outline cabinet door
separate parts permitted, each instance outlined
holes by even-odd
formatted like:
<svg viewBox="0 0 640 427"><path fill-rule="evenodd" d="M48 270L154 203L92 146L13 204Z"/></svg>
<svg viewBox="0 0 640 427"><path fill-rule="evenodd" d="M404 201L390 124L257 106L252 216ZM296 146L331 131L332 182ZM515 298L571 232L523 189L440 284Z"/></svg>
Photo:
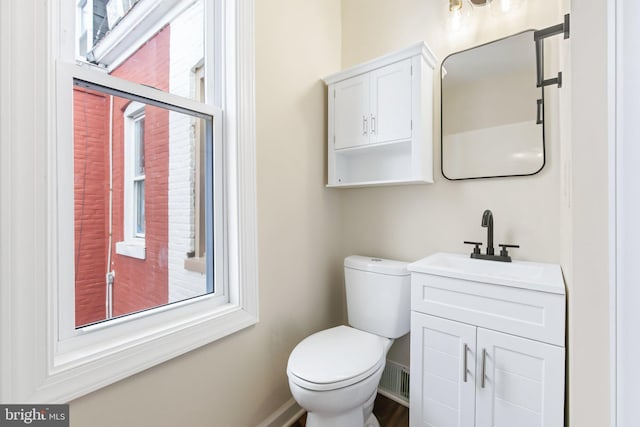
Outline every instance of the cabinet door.
<svg viewBox="0 0 640 427"><path fill-rule="evenodd" d="M369 143L370 110L369 105L370 100L369 79L369 74L364 74L334 84L334 107L333 111L334 129L334 141L335 149L338 149L362 145Z"/></svg>
<svg viewBox="0 0 640 427"><path fill-rule="evenodd" d="M410 427L474 427L474 416L476 327L412 311L411 326Z"/></svg>
<svg viewBox="0 0 640 427"><path fill-rule="evenodd" d="M410 139L412 134L412 78L411 59L407 59L376 70L371 72L371 116L370 120L371 130L371 143L377 143Z"/></svg>
<svg viewBox="0 0 640 427"><path fill-rule="evenodd" d="M560 427L564 425L564 348L489 330L478 328L477 337L477 368L476 419L477 427L509 426L528 427ZM484 371L484 384L481 380Z"/></svg>

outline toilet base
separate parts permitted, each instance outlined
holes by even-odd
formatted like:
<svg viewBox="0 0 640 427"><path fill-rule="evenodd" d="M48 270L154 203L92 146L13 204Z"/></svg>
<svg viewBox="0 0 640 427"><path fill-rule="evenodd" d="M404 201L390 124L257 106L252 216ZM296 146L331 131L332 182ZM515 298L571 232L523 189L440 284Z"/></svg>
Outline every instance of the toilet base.
<svg viewBox="0 0 640 427"><path fill-rule="evenodd" d="M327 414L325 413L321 415L311 412L307 413L306 426L309 427L346 427L365 426L363 416L362 408L354 408L354 410L347 412L334 415Z"/></svg>
<svg viewBox="0 0 640 427"><path fill-rule="evenodd" d="M376 417L372 413L368 418L364 424L361 415L353 414L342 414L338 417L331 418L323 417L321 421L312 414L307 414L306 425L308 427L330 426L335 427L350 427L362 425L365 427L381 427Z"/></svg>
<svg viewBox="0 0 640 427"><path fill-rule="evenodd" d="M371 427L380 427L379 423L372 411L377 393L373 393L364 406L364 408L357 408L352 411L333 416L328 416L326 413L321 415L313 413L307 413L306 426L309 427L352 427L356 426ZM368 418L364 422L364 417L368 415Z"/></svg>
<svg viewBox="0 0 640 427"><path fill-rule="evenodd" d="M372 414L371 414L367 420L365 424L365 427L380 427L380 425L376 417Z"/></svg>

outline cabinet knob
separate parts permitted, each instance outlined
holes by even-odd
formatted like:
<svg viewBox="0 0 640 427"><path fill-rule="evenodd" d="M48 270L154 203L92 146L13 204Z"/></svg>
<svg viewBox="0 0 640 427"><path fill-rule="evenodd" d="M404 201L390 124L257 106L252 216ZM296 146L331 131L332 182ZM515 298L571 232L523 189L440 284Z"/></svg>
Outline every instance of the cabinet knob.
<svg viewBox="0 0 640 427"><path fill-rule="evenodd" d="M366 116L363 116L363 136L366 136L367 134L367 120Z"/></svg>

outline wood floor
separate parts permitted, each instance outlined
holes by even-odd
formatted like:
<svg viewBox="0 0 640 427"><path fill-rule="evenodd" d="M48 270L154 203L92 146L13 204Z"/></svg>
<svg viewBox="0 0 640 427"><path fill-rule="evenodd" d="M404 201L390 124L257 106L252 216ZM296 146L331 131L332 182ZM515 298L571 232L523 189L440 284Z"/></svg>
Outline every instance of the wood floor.
<svg viewBox="0 0 640 427"><path fill-rule="evenodd" d="M401 405L390 399L378 394L375 402L373 411L380 424L381 427L409 427L409 410L405 406ZM306 423L306 414L305 414L290 427L305 427Z"/></svg>

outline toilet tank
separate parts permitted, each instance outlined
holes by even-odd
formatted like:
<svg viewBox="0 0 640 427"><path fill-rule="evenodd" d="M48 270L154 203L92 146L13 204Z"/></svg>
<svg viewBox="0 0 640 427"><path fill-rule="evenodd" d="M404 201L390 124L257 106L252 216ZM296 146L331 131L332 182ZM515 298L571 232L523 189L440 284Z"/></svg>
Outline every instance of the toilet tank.
<svg viewBox="0 0 640 427"><path fill-rule="evenodd" d="M407 268L408 262L389 260L354 255L346 258L344 262L345 272L345 284L348 314L348 322L352 327L385 337L394 339L406 334L410 329L410 274Z"/></svg>

